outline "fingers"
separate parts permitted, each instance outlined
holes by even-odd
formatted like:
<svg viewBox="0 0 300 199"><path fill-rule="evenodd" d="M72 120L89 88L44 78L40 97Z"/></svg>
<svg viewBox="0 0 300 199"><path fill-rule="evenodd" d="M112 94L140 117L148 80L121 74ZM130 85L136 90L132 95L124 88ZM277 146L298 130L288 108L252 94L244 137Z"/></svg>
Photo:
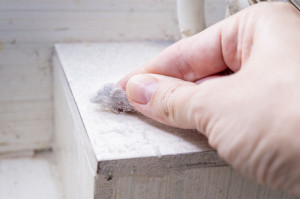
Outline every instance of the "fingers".
<svg viewBox="0 0 300 199"><path fill-rule="evenodd" d="M163 51L156 57L135 71L125 77L118 83L121 87L125 88L127 82L133 75L146 73L157 74L173 77L187 81L193 82L202 78L216 74L228 68L234 71L239 70L243 59L246 59L250 51L252 38L251 30L247 30L249 29L247 21L249 17L244 17L250 12L242 12L242 14L238 14L218 23L211 27L192 37L184 39L170 46ZM245 49L243 46L245 41Z"/></svg>
<svg viewBox="0 0 300 199"><path fill-rule="evenodd" d="M121 79L118 83L121 87L125 89L128 80L133 76L137 74L144 74L146 73L163 75L173 77L187 81L193 82L208 76L214 75L226 69L229 69L234 72L238 71L248 60L248 58L255 55L265 57L266 47L271 51L278 46L278 43L268 39L271 31L272 35L278 33L280 40L284 41L279 44L284 46L287 41L282 39L282 26L277 24L286 24L288 21L281 23L276 23L270 19L270 15L274 16L278 12L284 12L287 14L299 15L298 11L290 5L286 3L276 3L263 3L249 7L238 13L212 26L192 37L184 39L170 46L153 59L135 71ZM284 20L281 16L278 16L275 21ZM296 27L298 23L291 22ZM298 31L293 31L295 35ZM286 37L291 37L290 34Z"/></svg>
<svg viewBox="0 0 300 199"><path fill-rule="evenodd" d="M173 77L184 80L189 81L195 81L204 77L221 72L227 68L222 56L221 40L220 31L220 25L215 26L215 27L208 29L197 35L180 41L170 46L163 51L156 57L135 71L123 78L119 83L120 86L124 88L129 78L133 76L133 75L146 73L157 74Z"/></svg>
<svg viewBox="0 0 300 199"><path fill-rule="evenodd" d="M194 129L199 128L198 124L199 120L199 114L209 116L206 112L212 104L213 99L208 99L208 95L207 91L211 90L202 81L201 85L179 79L166 76L151 74L140 74L134 76L128 81L126 90L127 92L127 96L130 102L135 108L137 110L143 114L153 119L170 126L178 127L188 129ZM206 121L208 119L202 118L201 122ZM205 127L201 127L201 129L205 129ZM197 117L194 115L197 114Z"/></svg>
<svg viewBox="0 0 300 199"><path fill-rule="evenodd" d="M188 102L189 98L196 88L196 84L178 79L170 77L158 75L148 74L144 75L137 75L133 77L128 81L126 89L127 93L127 97L136 110L149 117L162 123L172 126L191 129L195 128L195 125L191 117L188 112L186 104L191 104Z"/></svg>
<svg viewBox="0 0 300 199"><path fill-rule="evenodd" d="M199 34L189 38L180 41L171 46L165 50L155 58L148 63L144 65L144 70L149 73L158 74L169 76L181 79L187 81L195 81L206 76L218 73L226 69L227 67L223 59L222 53L221 36L221 24L217 25L204 31Z"/></svg>

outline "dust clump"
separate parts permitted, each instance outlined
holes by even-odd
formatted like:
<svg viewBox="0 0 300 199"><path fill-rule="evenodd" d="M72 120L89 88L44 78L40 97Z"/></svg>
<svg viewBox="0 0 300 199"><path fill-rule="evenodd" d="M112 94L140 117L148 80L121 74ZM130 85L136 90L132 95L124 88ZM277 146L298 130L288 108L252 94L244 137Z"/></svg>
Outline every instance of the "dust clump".
<svg viewBox="0 0 300 199"><path fill-rule="evenodd" d="M115 113L122 113L137 112L129 102L126 96L126 92L120 87L117 85L113 83L108 83L103 86L90 100L91 102L95 103L100 104L103 109L106 110L111 111Z"/></svg>

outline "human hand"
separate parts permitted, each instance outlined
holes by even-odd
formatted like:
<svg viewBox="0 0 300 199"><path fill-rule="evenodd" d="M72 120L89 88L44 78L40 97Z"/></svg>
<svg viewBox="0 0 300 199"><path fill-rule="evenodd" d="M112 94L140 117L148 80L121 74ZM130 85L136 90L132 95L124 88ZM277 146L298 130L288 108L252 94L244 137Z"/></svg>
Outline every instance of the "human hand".
<svg viewBox="0 0 300 199"><path fill-rule="evenodd" d="M252 6L190 38L184 39L167 48L154 59L136 71L123 78L119 83L126 90L128 99L135 109L149 117L162 123L172 126L189 129L197 129L207 137L211 146L215 148L221 157L244 174L265 185L284 190L300 197L300 13L293 7L285 3L259 3L258 5ZM234 74L227 76L211 76L229 68ZM200 80L201 84L195 84L196 80Z"/></svg>

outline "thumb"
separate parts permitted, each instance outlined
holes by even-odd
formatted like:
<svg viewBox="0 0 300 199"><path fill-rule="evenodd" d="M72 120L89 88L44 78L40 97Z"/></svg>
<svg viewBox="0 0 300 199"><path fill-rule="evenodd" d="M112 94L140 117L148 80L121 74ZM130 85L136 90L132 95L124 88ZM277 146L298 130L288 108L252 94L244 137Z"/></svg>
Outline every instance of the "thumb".
<svg viewBox="0 0 300 199"><path fill-rule="evenodd" d="M202 84L198 85L194 83L171 77L153 74L140 74L132 77L127 83L126 87L127 97L129 101L135 108L137 110L143 114L157 121L170 126L188 129L199 129L198 122L199 124L199 116L210 116L206 113L208 106L213 103L201 99L209 98L205 91L206 89ZM208 118L201 118L202 122ZM201 97L206 95L206 97Z"/></svg>

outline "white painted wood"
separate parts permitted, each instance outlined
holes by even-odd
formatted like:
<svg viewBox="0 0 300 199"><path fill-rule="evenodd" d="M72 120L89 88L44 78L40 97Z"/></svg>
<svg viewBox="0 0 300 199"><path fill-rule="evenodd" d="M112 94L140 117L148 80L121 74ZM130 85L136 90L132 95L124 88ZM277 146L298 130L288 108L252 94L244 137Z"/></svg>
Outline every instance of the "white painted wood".
<svg viewBox="0 0 300 199"><path fill-rule="evenodd" d="M109 12L101 10L97 11L88 11L70 12L64 11L42 12L38 12L18 11L16 17L16 12L11 11L1 12L0 31L1 41L5 43L13 42L20 43L47 43L81 41L94 41L117 40L139 40L152 39L159 40L159 39L170 40L179 39L177 20L175 10L171 11L161 12L125 11L113 11ZM6 34L8 30L11 34Z"/></svg>
<svg viewBox="0 0 300 199"><path fill-rule="evenodd" d="M50 75L51 73L48 67L48 71L42 70L34 72L28 74L20 72L18 73L11 71L8 73L0 73L0 87L1 91L0 95L1 101L6 101L23 100L29 97L36 100L49 99L51 98L51 90L52 86L51 82L52 80ZM33 98L34 95L37 98Z"/></svg>
<svg viewBox="0 0 300 199"><path fill-rule="evenodd" d="M59 42L121 40L151 40L155 39L162 40L178 39L179 35L176 14L176 3L172 0L156 0L152 1L144 0L115 0L111 1L101 0L88 0L84 1L70 0L30 0L26 1L18 0L11 0L7 1L0 1L0 107L0 154L20 150L50 148L53 127L52 92L52 76L51 59L54 43Z"/></svg>
<svg viewBox="0 0 300 199"><path fill-rule="evenodd" d="M4 100L0 102L0 111L2 114L0 115L0 119L1 121L5 121L6 123L11 122L34 122L38 120L41 121L49 120L50 121L52 120L52 116L47 113L53 110L53 106L51 102L52 101L45 99L47 100L38 100L34 101L32 100L24 101L18 100L20 101L12 101L14 100L8 101L4 101Z"/></svg>
<svg viewBox="0 0 300 199"><path fill-rule="evenodd" d="M162 125L140 115L117 115L113 113L101 111L97 105L93 104L89 101L90 97L102 86L106 83L118 81L120 78L141 65L153 57L170 44L165 42L147 43L114 43L92 44L84 44L56 45L56 50L58 54L77 105L98 161L129 158L159 156L208 151L212 150L208 145L204 136L189 130L184 130L172 128Z"/></svg>
<svg viewBox="0 0 300 199"><path fill-rule="evenodd" d="M145 31L141 28L152 29L155 25L158 30L164 27L159 27L159 23L167 25L169 22L168 28L172 25L176 25L176 15L174 15L174 10L167 10L163 12L156 12L154 16L153 12L141 10L133 12L133 11L110 11L98 10L94 11L89 10L79 11L63 11L42 12L38 11L31 12L27 11L18 11L18 16L12 11L2 11L0 14L2 20L0 30L3 31L13 30L18 31L25 31L23 32L34 30L45 31L47 30L60 32L73 31L84 31L86 32L95 30L110 31L115 30L122 31L129 36L129 33L125 33L126 30L132 28L136 28L135 33ZM37 14L40 14L40 18L36 18ZM161 21L156 21L159 17ZM172 28L173 30L177 28L177 26ZM142 25L142 27L136 26L137 25ZM117 20L122 19L122 22ZM112 23L107 23L109 21Z"/></svg>
<svg viewBox="0 0 300 199"><path fill-rule="evenodd" d="M82 123L80 115L77 110L76 105L61 67L59 60L55 57L53 61L54 67L54 89L55 117L54 124L55 122L55 144L54 149L58 164L59 174L60 172L63 184L64 196L65 199L86 199L93 198L94 194L94 188L97 166L97 161L90 142L85 132L85 128Z"/></svg>
<svg viewBox="0 0 300 199"><path fill-rule="evenodd" d="M30 0L26 1L18 0L11 0L7 1L0 1L0 114L0 141L9 145L0 145L0 153L15 150L48 148L51 143L52 116L53 112L51 108L52 100L52 71L50 61L54 43L59 42L90 41L112 41L147 40L178 40L180 36L176 12L176 1L172 0L114 0L110 1L102 0L87 0L83 1L75 0ZM206 16L210 25L219 20L222 12L222 0L215 0L206 2L207 13L213 13ZM12 136L1 136L11 130ZM15 140L16 135L21 134L22 140ZM33 142L29 142L33 136ZM12 143L11 148L8 143Z"/></svg>
<svg viewBox="0 0 300 199"><path fill-rule="evenodd" d="M49 64L51 54L52 52L53 44L49 43L37 44L32 43L24 44L18 44L13 39L11 43L1 43L0 53L0 57L1 61L0 64L0 69L1 73L3 72L7 72L11 70L16 71L20 71L25 72L29 69L37 71L44 69L46 71L51 70L50 63ZM6 34L10 34L9 30ZM3 32L0 34L4 34Z"/></svg>
<svg viewBox="0 0 300 199"><path fill-rule="evenodd" d="M171 128L157 123L138 114L124 115L119 115L101 110L95 105L90 103L89 98L104 83L116 81L128 72L142 64L163 49L168 43L142 43L61 44L56 45L56 55L54 59L55 71L55 125L58 142L56 150L60 157L59 162L63 171L65 182L64 186L68 194L65 198L77 198L77 194L84 198L111 199L129 198L133 199L148 198L168 199L179 198L229 198L233 199L244 198L272 199L287 198L295 198L284 193L263 187L245 178L228 166L208 145L206 139L197 132Z"/></svg>
<svg viewBox="0 0 300 199"><path fill-rule="evenodd" d="M50 148L51 147L50 142L52 140L52 136L53 120L48 120L42 121L41 119L36 121L21 122L1 123L0 132L1 137L0 138L0 154L4 153L8 153L13 151L30 150Z"/></svg>
<svg viewBox="0 0 300 199"><path fill-rule="evenodd" d="M112 198L121 199L125 199L129 198L134 199L144 198L167 199L175 199L173 198L184 199L188 198L191 199L201 198L216 199L225 199L223 198L238 199L273 199L294 198L296 197L289 196L282 192L271 190L258 185L252 181L241 176L240 174L229 167L209 167L211 168L206 168L186 170L179 173L172 173L162 176L121 176L111 180L115 190Z"/></svg>
<svg viewBox="0 0 300 199"><path fill-rule="evenodd" d="M38 45L28 45L2 44L0 55L0 115L0 154L23 150L31 150L49 148L52 138L53 123L52 118L53 107L52 102L52 81L50 64L48 58L51 54L51 50L46 47L41 47Z"/></svg>
<svg viewBox="0 0 300 199"><path fill-rule="evenodd" d="M27 158L9 159L0 159L0 198L7 199L62 199L59 183L58 178L57 180L58 175L52 162L48 158L44 157L39 157L31 158Z"/></svg>
<svg viewBox="0 0 300 199"><path fill-rule="evenodd" d="M0 10L27 10L32 11L36 10L43 11L51 10L49 11L58 10L104 10L108 11L115 10L126 10L131 11L135 10L152 11L159 11L174 10L176 6L175 0L142 0L144 1L138 0L109 0L111 1L103 0L83 0L85 1L77 0L43 0L41 3L41 0L29 0L25 1L21 0L2 0L0 3Z"/></svg>

